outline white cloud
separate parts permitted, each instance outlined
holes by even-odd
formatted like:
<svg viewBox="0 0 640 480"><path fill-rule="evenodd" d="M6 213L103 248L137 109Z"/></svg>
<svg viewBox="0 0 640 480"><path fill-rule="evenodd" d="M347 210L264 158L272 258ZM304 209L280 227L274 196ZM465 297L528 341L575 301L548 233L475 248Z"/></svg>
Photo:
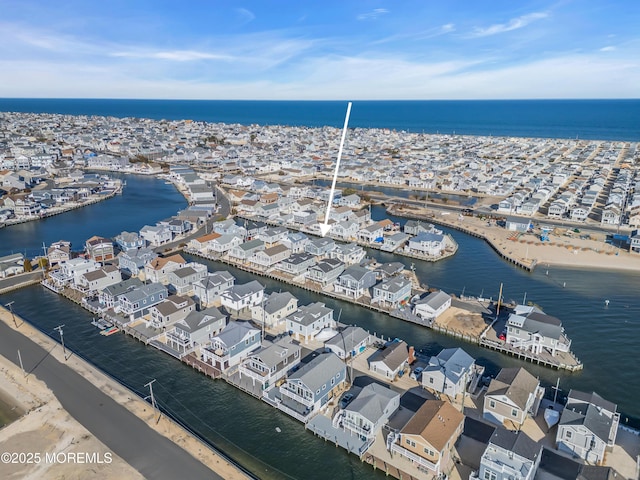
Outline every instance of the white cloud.
<svg viewBox="0 0 640 480"><path fill-rule="evenodd" d="M604 52L615 51L616 49L616 47L614 46L606 46L604 47L599 49L599 51Z"/></svg>
<svg viewBox="0 0 640 480"><path fill-rule="evenodd" d="M244 23L248 23L252 21L256 18L255 14L249 10L245 8L236 8L235 10L240 16Z"/></svg>
<svg viewBox="0 0 640 480"><path fill-rule="evenodd" d="M485 28L478 27L468 36L473 37L485 37L519 29L524 27L535 21L546 18L550 15L545 12L535 12L512 19L509 22L500 24L495 24Z"/></svg>
<svg viewBox="0 0 640 480"><path fill-rule="evenodd" d="M440 27L440 31L443 33L447 33L450 32L455 31L455 25L452 23L447 23L449 24L445 24Z"/></svg>
<svg viewBox="0 0 640 480"><path fill-rule="evenodd" d="M189 50L155 51L141 51L124 51L114 52L109 55L112 57L133 58L154 59L174 61L179 62L183 62L203 60L219 60L230 61L234 59L234 56Z"/></svg>
<svg viewBox="0 0 640 480"><path fill-rule="evenodd" d="M374 20L380 17L381 16L389 13L389 10L388 10L384 8L378 8L366 13L360 14L356 17L358 21L359 20Z"/></svg>

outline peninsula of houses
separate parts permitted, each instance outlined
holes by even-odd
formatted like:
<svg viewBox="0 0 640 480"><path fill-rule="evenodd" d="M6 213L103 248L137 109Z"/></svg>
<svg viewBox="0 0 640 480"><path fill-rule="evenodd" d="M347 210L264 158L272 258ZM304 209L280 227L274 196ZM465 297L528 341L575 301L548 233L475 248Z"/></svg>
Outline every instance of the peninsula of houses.
<svg viewBox="0 0 640 480"><path fill-rule="evenodd" d="M190 206L169 219L109 239L97 236L87 239L81 253L64 239L49 246L46 256L49 270L42 284L93 311L96 326L106 335L122 330L213 378L223 380L303 423L304 427L396 478L532 479L537 478L632 478L636 460L624 452L635 435L620 425L617 406L593 392L570 391L565 406L558 403L525 368L503 368L495 378L486 377L482 367L462 348L445 349L433 356L424 356L404 339L380 338L356 325L341 323L340 315L320 300L303 306L290 291L268 291L258 278L268 277L390 314L396 321L410 321L442 331L457 320L456 311L470 315L463 302L442 291L429 291L403 262L378 263L366 258L366 247L431 261L455 253L456 242L426 221L409 221L402 229L392 221L374 221L358 192L337 194L328 237L317 237L317 225L327 207L326 190L303 182L331 170L337 128L268 127L88 117L2 113L0 117L0 181L27 178L16 172L42 168L56 178L77 168L163 175L189 198ZM463 194L496 195L514 201L508 212L529 215L518 207L539 199L536 215L549 213L549 205L568 191L576 193L567 204L584 200L586 190L603 174L606 182L594 198L611 200L615 187L626 186L617 223L632 219L635 180L638 158L635 144L562 140L508 139L435 136L355 128L345 156L341 179ZM466 327L478 344L553 366L578 365L560 320L530 305L514 305L501 317L487 304ZM254 273L257 279L239 285L224 264ZM230 198L232 219L211 222L223 202ZM19 216L6 200L18 192L7 191L4 198L7 220ZM214 260L215 272L192 256ZM16 265L21 259L0 259L0 265ZM582 222L596 221L594 209Z"/></svg>

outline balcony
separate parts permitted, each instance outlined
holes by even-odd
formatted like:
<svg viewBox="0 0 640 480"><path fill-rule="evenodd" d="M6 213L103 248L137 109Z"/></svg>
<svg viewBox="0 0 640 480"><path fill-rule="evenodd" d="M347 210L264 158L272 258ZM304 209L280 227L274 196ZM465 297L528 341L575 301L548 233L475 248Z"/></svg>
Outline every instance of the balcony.
<svg viewBox="0 0 640 480"><path fill-rule="evenodd" d="M375 431L373 434L371 425L367 424L363 425L356 422L355 420L345 416L345 417L342 421L342 427L360 436L363 436L368 438L375 435Z"/></svg>
<svg viewBox="0 0 640 480"><path fill-rule="evenodd" d="M288 388L289 383L286 383L280 387L280 394L286 396L299 403L308 407L312 407L315 402L313 398L307 398L301 395L296 391L292 390Z"/></svg>
<svg viewBox="0 0 640 480"><path fill-rule="evenodd" d="M410 451L395 443L391 444L391 451L398 453L411 461L416 464L434 472L439 473L440 469L440 462L435 464L424 458Z"/></svg>
<svg viewBox="0 0 640 480"><path fill-rule="evenodd" d="M168 342L179 346L185 349L190 348L191 344L190 338L184 335L178 334L172 331L166 333Z"/></svg>
<svg viewBox="0 0 640 480"><path fill-rule="evenodd" d="M520 480L528 477L530 471L533 466L533 462L523 462L517 458L509 457L507 453L493 451L484 454L481 460L481 465L484 465L494 471L503 473L506 476L515 480Z"/></svg>

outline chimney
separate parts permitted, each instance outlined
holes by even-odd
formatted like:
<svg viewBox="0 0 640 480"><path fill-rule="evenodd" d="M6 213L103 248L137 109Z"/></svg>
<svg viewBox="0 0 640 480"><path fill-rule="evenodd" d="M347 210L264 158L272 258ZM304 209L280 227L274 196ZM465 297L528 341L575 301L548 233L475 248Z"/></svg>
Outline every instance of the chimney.
<svg viewBox="0 0 640 480"><path fill-rule="evenodd" d="M415 361L415 350L413 346L411 346L409 347L408 358L408 363L411 364Z"/></svg>

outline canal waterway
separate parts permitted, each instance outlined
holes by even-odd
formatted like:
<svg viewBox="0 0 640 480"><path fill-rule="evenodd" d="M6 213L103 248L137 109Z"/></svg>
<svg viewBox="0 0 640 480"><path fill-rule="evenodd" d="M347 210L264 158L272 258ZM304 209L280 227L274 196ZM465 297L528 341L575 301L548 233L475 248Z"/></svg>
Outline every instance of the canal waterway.
<svg viewBox="0 0 640 480"><path fill-rule="evenodd" d="M259 279L271 291L288 290L300 298L300 304L321 300L338 312L343 323L356 324L385 337L402 338L427 354L434 354L444 347L462 346L493 374L504 366L524 366L547 385L555 384L557 377L565 393L570 388L594 390L616 404L624 414L622 422L630 415L632 425L640 418L640 405L636 400L640 393L636 367L640 360L636 339L640 323L640 301L637 296L640 273L577 270L540 266L531 274L499 259L485 241L444 228L459 244L458 252L451 258L435 263L412 260L373 250L368 253L381 261L403 261L409 266L413 264L421 283L452 293L496 298L502 282L504 299L536 302L548 313L561 319L568 335L573 340L572 349L584 364L584 370L576 373L554 371L499 354L397 319L273 280ZM265 478L324 478L327 464L338 478L371 478L373 471L353 457L306 432L300 423L221 381L212 381L164 354L123 335L103 337L90 325L91 315L76 305L40 287L35 286L0 296L1 303L15 301L13 308L45 332L52 334L55 326L65 322L65 343L73 350L141 394L146 395L143 385L155 377L154 392L162 405L208 440ZM148 177L126 176L127 183L123 195L107 201L31 224L37 238L24 238L10 227L0 230L0 250L19 251L30 243L36 251L42 244L63 238L70 239L77 247L93 234L112 236L123 230L134 230L175 213L185 205L184 198L161 180ZM222 264L210 263L211 270L227 269L242 283L254 279L253 275ZM376 220L387 215L381 207L373 207L372 214ZM305 462L300 462L300 452L305 452ZM66 227L61 227L55 222L64 220ZM111 213L110 204L119 210Z"/></svg>

